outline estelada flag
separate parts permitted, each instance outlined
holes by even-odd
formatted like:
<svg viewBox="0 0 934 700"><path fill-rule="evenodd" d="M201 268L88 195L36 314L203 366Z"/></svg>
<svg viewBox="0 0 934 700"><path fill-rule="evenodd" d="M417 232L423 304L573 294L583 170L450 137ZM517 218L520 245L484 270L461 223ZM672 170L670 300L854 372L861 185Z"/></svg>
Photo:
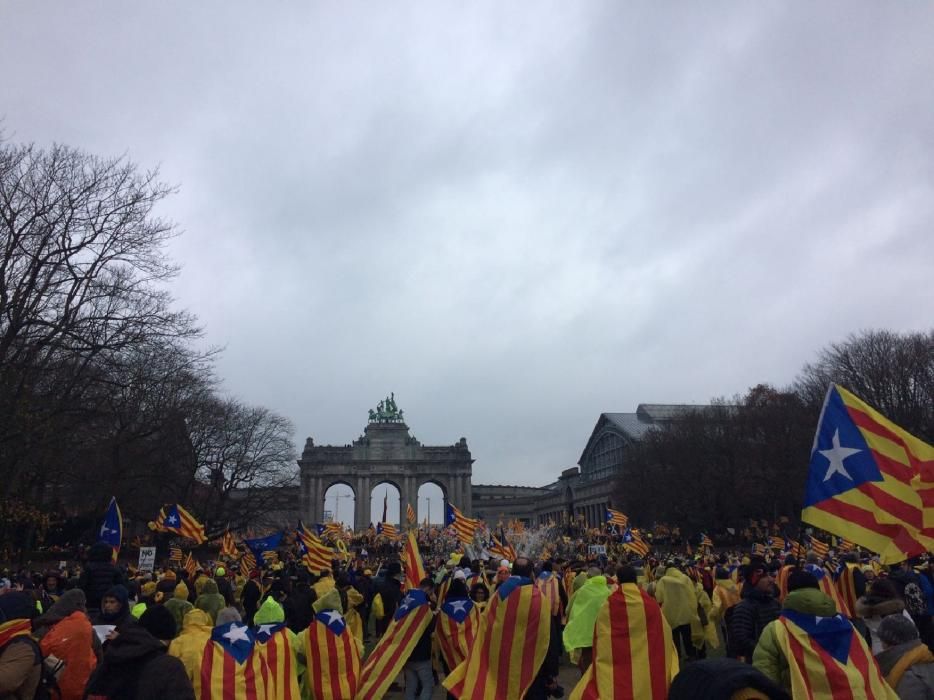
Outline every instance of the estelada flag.
<svg viewBox="0 0 934 700"><path fill-rule="evenodd" d="M477 637L465 660L453 670L443 683L450 694L462 700L485 700L489 698L522 698L529 689L543 662L549 645L551 628L550 609L547 599L530 579L514 575L500 586L484 614Z"/></svg>
<svg viewBox="0 0 934 700"><path fill-rule="evenodd" d="M605 519L608 524L612 524L624 528L628 526L628 516L619 511L613 509L607 508L605 514Z"/></svg>
<svg viewBox="0 0 934 700"><path fill-rule="evenodd" d="M213 700L217 698L236 698L240 700L276 700L275 689L269 682L269 670L265 661L259 653L255 653L255 637L247 625L235 622L214 627L209 643L205 644L200 672L201 684L200 700Z"/></svg>
<svg viewBox="0 0 934 700"><path fill-rule="evenodd" d="M842 614L848 617L852 617L852 612L849 606L841 596L839 591L832 577L825 568L816 564L809 564L805 566L805 570L811 573L817 578L820 590L834 601L837 612Z"/></svg>
<svg viewBox="0 0 934 700"><path fill-rule="evenodd" d="M814 700L826 698L854 700L861 698L872 698L876 700L897 700L898 696L885 681L871 651L863 638L846 618L839 614L833 617L819 617L784 609L775 628L777 646L786 659L790 674L792 694L795 699Z"/></svg>
<svg viewBox="0 0 934 700"><path fill-rule="evenodd" d="M224 533L221 542L220 555L227 556L231 558L236 558L238 553L234 539L228 528Z"/></svg>
<svg viewBox="0 0 934 700"><path fill-rule="evenodd" d="M381 698L409 658L414 647L432 620L432 613L429 601L424 592L417 589L408 591L400 603L385 633L371 652L361 672L361 681L358 692L359 698Z"/></svg>
<svg viewBox="0 0 934 700"><path fill-rule="evenodd" d="M148 527L152 530L162 532L172 532L184 537L194 540L198 545L207 541L204 525L197 521L185 508L178 504L171 504L161 509L155 521L149 522Z"/></svg>
<svg viewBox="0 0 934 700"><path fill-rule="evenodd" d="M548 600L552 615L557 616L562 614L563 610L560 593L561 581L556 573L549 571L542 571L536 580L536 584Z"/></svg>
<svg viewBox="0 0 934 700"><path fill-rule="evenodd" d="M472 544L476 531L480 526L479 520L467 517L452 504L448 503L446 509L445 523L453 528L459 541L465 544Z"/></svg>
<svg viewBox="0 0 934 700"><path fill-rule="evenodd" d="M440 607L436 619L435 635L439 649L448 669L454 669L465 659L469 650L473 644L480 624L480 611L469 598L453 598L445 601Z"/></svg>
<svg viewBox="0 0 934 700"><path fill-rule="evenodd" d="M197 570L197 562L193 558L191 552L189 552L185 561L183 567L188 574L190 580L194 580L194 577Z"/></svg>
<svg viewBox="0 0 934 700"><path fill-rule="evenodd" d="M99 532L100 540L110 545L112 549L112 562L116 564L121 546L123 530L123 525L122 514L115 498L116 497L112 497Z"/></svg>
<svg viewBox="0 0 934 700"><path fill-rule="evenodd" d="M673 643L671 629L664 617L658 604L635 584L622 584L618 590L611 594L597 615L593 640L593 661L570 695L570 700L665 700L672 680L679 670L678 653Z"/></svg>
<svg viewBox="0 0 934 700"><path fill-rule="evenodd" d="M834 586L840 595L840 598L843 602L846 608L839 610L845 614L845 609L853 613L856 609L856 603L859 597L856 591L855 569L857 565L841 562L833 577Z"/></svg>
<svg viewBox="0 0 934 700"><path fill-rule="evenodd" d="M406 589L413 589L418 588L421 582L427 575L419 549L414 530L409 529L402 552L402 561L404 568L405 581L404 584Z"/></svg>
<svg viewBox="0 0 934 700"><path fill-rule="evenodd" d="M301 646L305 650L308 666L306 677L312 700L353 700L357 694L361 670L360 649L342 615L337 610L326 610L316 614L310 626L301 635Z"/></svg>
<svg viewBox="0 0 934 700"><path fill-rule="evenodd" d="M879 553L883 564L892 564L934 549L934 472L934 448L897 426L854 395L838 385L831 385L825 399L811 453L802 520Z"/></svg>
<svg viewBox="0 0 934 700"><path fill-rule="evenodd" d="M275 691L273 696L277 700L300 700L300 694L296 664L295 651L292 647L289 629L284 623L259 624L254 630L255 642L254 653L258 653L264 660L270 672L269 684Z"/></svg>
<svg viewBox="0 0 934 700"><path fill-rule="evenodd" d="M417 524L417 516L415 510L411 504L407 504L406 509L406 515L407 521L410 526Z"/></svg>

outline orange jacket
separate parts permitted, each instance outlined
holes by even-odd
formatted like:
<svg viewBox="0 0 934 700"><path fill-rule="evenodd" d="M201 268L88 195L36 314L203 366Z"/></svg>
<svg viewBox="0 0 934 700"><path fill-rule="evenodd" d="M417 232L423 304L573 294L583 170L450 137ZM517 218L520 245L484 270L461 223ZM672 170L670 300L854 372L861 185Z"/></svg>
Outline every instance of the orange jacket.
<svg viewBox="0 0 934 700"><path fill-rule="evenodd" d="M41 652L46 656L51 654L65 661L66 665L58 681L61 692L61 700L79 700L83 697L85 686L92 671L96 665L96 658L93 652L92 639L94 632L86 614L80 611L76 611L56 624L45 634L40 643Z"/></svg>

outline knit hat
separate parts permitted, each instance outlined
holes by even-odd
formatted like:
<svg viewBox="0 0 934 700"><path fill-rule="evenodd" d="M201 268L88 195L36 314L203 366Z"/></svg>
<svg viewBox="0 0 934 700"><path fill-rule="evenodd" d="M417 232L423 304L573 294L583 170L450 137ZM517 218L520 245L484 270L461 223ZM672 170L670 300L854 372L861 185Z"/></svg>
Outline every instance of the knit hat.
<svg viewBox="0 0 934 700"><path fill-rule="evenodd" d="M0 623L6 622L17 619L32 619L38 613L34 600L30 594L18 591L14 591L0 596Z"/></svg>
<svg viewBox="0 0 934 700"><path fill-rule="evenodd" d="M217 577L222 577L226 575L226 571L224 567L222 566L218 566L215 571L214 575Z"/></svg>
<svg viewBox="0 0 934 700"><path fill-rule="evenodd" d="M919 637L918 630L912 621L903 615L889 615L882 618L878 631L878 636L881 642L887 646L894 646L918 639Z"/></svg>
<svg viewBox="0 0 934 700"><path fill-rule="evenodd" d="M232 622L241 622L242 620L240 613L236 608L230 607L225 607L218 611L217 616L216 625L220 626Z"/></svg>
<svg viewBox="0 0 934 700"><path fill-rule="evenodd" d="M821 589L819 583L816 577L810 572L802 570L793 570L788 577L787 588L789 592L805 588Z"/></svg>
<svg viewBox="0 0 934 700"><path fill-rule="evenodd" d="M176 635L176 622L170 611L163 606L157 605L149 607L140 617L138 622L157 639L164 641L172 640Z"/></svg>
<svg viewBox="0 0 934 700"><path fill-rule="evenodd" d="M187 600L189 595L189 590L184 582L180 582L174 589L174 597L178 599Z"/></svg>

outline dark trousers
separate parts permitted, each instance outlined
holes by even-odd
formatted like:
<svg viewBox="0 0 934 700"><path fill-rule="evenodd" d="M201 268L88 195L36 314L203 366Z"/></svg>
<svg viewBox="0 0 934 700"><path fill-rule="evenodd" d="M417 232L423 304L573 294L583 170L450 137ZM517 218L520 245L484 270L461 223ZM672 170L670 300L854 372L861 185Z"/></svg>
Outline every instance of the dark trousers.
<svg viewBox="0 0 934 700"><path fill-rule="evenodd" d="M673 638L676 648L681 648L683 655L690 659L698 659L705 658L706 654L703 648L697 649L692 642L691 627L690 623L676 627L672 630Z"/></svg>

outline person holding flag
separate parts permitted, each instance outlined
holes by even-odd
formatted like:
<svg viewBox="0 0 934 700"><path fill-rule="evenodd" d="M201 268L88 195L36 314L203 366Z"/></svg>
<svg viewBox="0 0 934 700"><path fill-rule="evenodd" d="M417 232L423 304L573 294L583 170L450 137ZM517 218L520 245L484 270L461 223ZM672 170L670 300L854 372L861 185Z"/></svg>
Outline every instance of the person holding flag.
<svg viewBox="0 0 934 700"><path fill-rule="evenodd" d="M121 547L123 531L123 525L122 514L118 505L115 497L112 497L105 515L99 534L100 541L105 542L113 548L112 562L116 564Z"/></svg>
<svg viewBox="0 0 934 700"><path fill-rule="evenodd" d="M518 557L514 563L512 576L496 590L486 611L477 638L467 657L442 683L449 693L460 700L483 700L488 697L505 698L522 698L534 688L536 697L544 696L544 688L557 673L557 659L560 649L552 645L551 626L552 620L548 601L532 580L533 570L532 563L525 557Z"/></svg>

